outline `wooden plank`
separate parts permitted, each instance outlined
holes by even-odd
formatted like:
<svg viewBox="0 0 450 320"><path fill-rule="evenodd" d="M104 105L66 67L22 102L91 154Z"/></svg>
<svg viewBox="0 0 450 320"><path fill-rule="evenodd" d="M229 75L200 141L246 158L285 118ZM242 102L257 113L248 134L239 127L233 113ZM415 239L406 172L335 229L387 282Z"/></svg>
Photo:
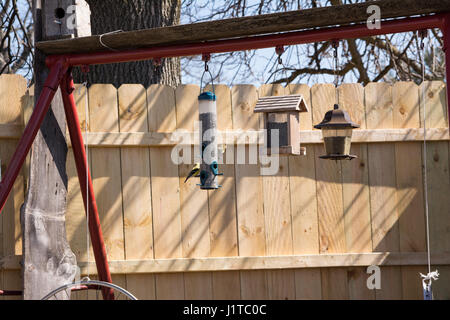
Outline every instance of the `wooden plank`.
<svg viewBox="0 0 450 320"><path fill-rule="evenodd" d="M399 243L400 239L398 222L395 161L395 146L392 144L368 145L370 197L373 251L396 251L400 250ZM392 128L394 123L392 89L390 85L383 83L369 83L365 88L367 128ZM381 290L376 290L376 299L400 299L402 295L401 272L400 268L396 267L388 267L381 270Z"/></svg>
<svg viewBox="0 0 450 320"><path fill-rule="evenodd" d="M67 196L67 178L65 170L67 153L66 138L66 121L60 89L58 89L51 102L51 106L44 118L37 134L34 139L30 156L29 182L24 204L21 210L22 231L24 236L23 247L24 264L23 273L23 298L27 300L39 299L54 289L71 282L75 275L76 260L66 238L65 215ZM55 1L35 2L32 9L34 18L34 43L47 39L51 30L59 29L58 35L63 38L67 30L64 30L53 21L57 4ZM43 91L49 71L45 63L45 55L37 49L34 56L33 75L35 86L35 103ZM60 296L65 299L70 297Z"/></svg>
<svg viewBox="0 0 450 320"><path fill-rule="evenodd" d="M152 218L150 176L150 156L148 148L121 148L120 152L121 160L122 186L122 196L124 219L125 255L127 259L144 259L153 257L153 247ZM143 86L137 85L124 84L118 90L119 112L119 123L121 132L144 132L148 130L147 119L147 115L146 92Z"/></svg>
<svg viewBox="0 0 450 320"><path fill-rule="evenodd" d="M236 194L234 180L234 164L219 164L219 171L224 173L219 178L219 183L222 187L217 190L208 191L209 214L210 224L210 233L211 249L210 256L234 256L238 255L236 220ZM224 85L215 85L215 93L217 98L218 130L229 130L233 128L232 120L231 99L231 93L230 88ZM227 162L225 153L223 163ZM211 90L208 86L205 90Z"/></svg>
<svg viewBox="0 0 450 320"><path fill-rule="evenodd" d="M185 290L184 294L186 300L211 300L213 296L212 279L212 274L209 272L197 272L193 273L184 273Z"/></svg>
<svg viewBox="0 0 450 320"><path fill-rule="evenodd" d="M101 223L103 232L108 259L124 259L123 207L122 209L121 178L120 148L106 148L104 149L91 149L92 172L93 184ZM99 132L119 131L119 119L118 110L117 91L113 85L93 84L89 90L89 101L90 123L91 130Z"/></svg>
<svg viewBox="0 0 450 320"><path fill-rule="evenodd" d="M309 145L307 148L306 156L289 156L290 195L292 222L293 244L293 253L298 254L319 253L318 219L317 214L316 184L315 169L315 158L314 147ZM285 91L285 93L302 94L309 108L310 112L306 113L300 113L300 130L312 130L313 122L312 124L311 95L309 86L300 84L301 85L290 85ZM320 279L320 270L317 270L319 277L312 277L308 274L303 280L300 276L300 273L296 273L296 282L304 282L310 279ZM297 290L297 297L300 295ZM302 144L305 142L301 139ZM315 284L310 285L315 287Z"/></svg>
<svg viewBox="0 0 450 320"><path fill-rule="evenodd" d="M67 157L66 168L68 179L68 190L67 197L66 220L66 228L67 236L71 249L75 253L78 262L87 260L87 240L86 233L88 232L86 228L86 215L78 178L76 166L74 158L73 149L69 148ZM88 121L86 121L86 96L87 92L84 86L77 84L73 93L76 104L79 120L82 132L85 132ZM94 259L92 248L91 247L90 259ZM90 162L90 151L89 153L89 163ZM90 146L90 140L88 140Z"/></svg>
<svg viewBox="0 0 450 320"><path fill-rule="evenodd" d="M313 146L307 145L307 156L293 156L289 157L290 200L291 204L293 244L293 254L308 254L319 253L319 235L317 209L316 188L315 155Z"/></svg>
<svg viewBox="0 0 450 320"><path fill-rule="evenodd" d="M276 174L269 176L262 176L263 188L264 210L266 238L266 255L287 255L293 253L293 238L290 195L289 166L289 157L278 157L279 167ZM293 270L285 270L281 271L267 271L268 291L268 295L269 299L295 299L295 275ZM259 98L269 96L279 96L285 94L285 88L278 84L269 84L261 86L258 90Z"/></svg>
<svg viewBox="0 0 450 320"><path fill-rule="evenodd" d="M346 248L347 252L372 252L371 226L368 165L367 148L367 144L359 144L357 145L352 145L351 152L359 157L355 160L342 162L343 199ZM339 101L340 107L347 111L354 122L360 124L361 128L365 128L364 88L359 84L344 84L339 87ZM365 282L362 278L354 276L353 282L360 279ZM360 271L355 271L356 275Z"/></svg>
<svg viewBox="0 0 450 320"><path fill-rule="evenodd" d="M426 243L422 169L422 146L418 143L395 143L396 176L397 190L397 205L399 217L398 221L400 236L400 251L407 252L422 251L426 251ZM395 128L420 128L419 101L419 88L414 82L398 82L393 85L392 90L393 99L394 125ZM426 273L422 267L408 267L401 267L402 277L402 291L403 299L423 299L420 276L419 272Z"/></svg>
<svg viewBox="0 0 450 320"><path fill-rule="evenodd" d="M428 270L427 266L401 266L402 272L402 284L403 292L402 292L404 300L423 300L423 292L422 279L419 273L427 274Z"/></svg>
<svg viewBox="0 0 450 320"><path fill-rule="evenodd" d="M448 143L442 142L433 142L427 144L427 180L428 190L429 214L430 249L432 253L446 252L450 251L450 223L448 217L450 210L450 199L446 196L450 191L450 183L448 178L449 172L449 147ZM450 274L450 267L441 267L437 268L441 276L438 281L433 283L433 293L436 299L450 299L450 288L449 284ZM432 267L432 271L436 270L433 257L431 260Z"/></svg>
<svg viewBox="0 0 450 320"><path fill-rule="evenodd" d="M22 103L21 98L25 95L26 89L26 80L21 75L15 74L2 74L0 77L0 106L1 104L0 113L1 124L11 124L22 125Z"/></svg>
<svg viewBox="0 0 450 320"><path fill-rule="evenodd" d="M213 299L218 300L237 300L241 299L241 294L240 290L241 286L240 279L240 275L239 271L226 271L222 272L212 272L213 292Z"/></svg>
<svg viewBox="0 0 450 320"><path fill-rule="evenodd" d="M293 254L292 226L291 219L290 191L289 176L289 166L288 157L279 157L279 168L276 174L271 176L262 176L263 188L264 210L266 238L266 255ZM259 96L276 95L280 95L284 93L284 88L278 85L263 85L258 89Z"/></svg>
<svg viewBox="0 0 450 320"><path fill-rule="evenodd" d="M220 189L208 191L209 216L210 224L210 240L211 246L210 257L238 256L238 250L236 201L235 178L235 169L234 164L225 164L234 160L234 154L226 153L223 156L223 164L219 164L219 171L224 173L220 176L218 182L222 186ZM239 272L216 272L212 274L213 294L213 299L240 299L240 277ZM217 124L219 130L230 130L233 128L232 115L231 90L227 85L215 85L214 89L217 99ZM211 90L210 85L205 90ZM231 157L231 161L228 161L227 157Z"/></svg>
<svg viewBox="0 0 450 320"><path fill-rule="evenodd" d="M322 289L321 287L322 295L322 299L327 300L344 300L349 299L349 293L347 272L347 268L321 268Z"/></svg>
<svg viewBox="0 0 450 320"><path fill-rule="evenodd" d="M127 274L126 276L127 290L133 294L137 299L142 300L156 300L155 281L155 275L151 274Z"/></svg>
<svg viewBox="0 0 450 320"><path fill-rule="evenodd" d="M246 300L265 300L269 299L269 291L267 277L267 272L264 270L256 270L254 271L240 271L241 277L241 299Z"/></svg>
<svg viewBox="0 0 450 320"><path fill-rule="evenodd" d="M0 127L0 139L19 139L22 135L23 130L24 126L17 124L1 124Z"/></svg>
<svg viewBox="0 0 450 320"><path fill-rule="evenodd" d="M351 267L347 269L348 285L349 295L349 299L354 300L375 300L375 291L367 288L367 280L369 276L366 271L366 268L358 267Z"/></svg>
<svg viewBox="0 0 450 320"><path fill-rule="evenodd" d="M346 251L346 245L344 223L343 191L342 188L341 163L337 161L327 161L317 157L324 154L324 149L321 144L320 146L314 146L317 187L317 204L319 227L319 247L320 253L337 253ZM348 287L346 270L341 268L336 268L331 270L325 269L321 269L321 293L323 299L348 299ZM311 89L312 111L313 123L318 123L322 120L325 113L333 108L334 103L336 103L336 90L334 86L330 84L314 85Z"/></svg>
<svg viewBox="0 0 450 320"><path fill-rule="evenodd" d="M250 256L228 257L150 259L142 260L110 260L111 273L123 274L177 273L184 272L229 271L243 270L241 271L268 270L297 269L301 270L315 268L354 267L366 267L372 265L387 266L424 266L427 261L427 252L373 252L371 253L349 253L327 254L264 256ZM0 261L0 270L20 270L20 255L3 257ZM447 251L439 253L432 253L431 257L435 266L444 266L450 264L450 255ZM93 260L89 264L89 270L92 275L96 275L96 267ZM86 262L80 262L81 273L86 275L88 266Z"/></svg>
<svg viewBox="0 0 450 320"><path fill-rule="evenodd" d="M321 277L321 273L320 268L313 268L309 269L295 269L295 281L296 295L296 299L301 300L318 300L322 299Z"/></svg>
<svg viewBox="0 0 450 320"><path fill-rule="evenodd" d="M92 147L157 147L176 146L179 142L183 145L185 144L179 141L177 136L169 132L90 132L88 135L89 145ZM412 142L423 141L423 129L415 128L407 129L373 129L357 130L353 132L352 140L352 144L365 143L396 142ZM230 145L254 145L258 144L258 138L262 131L251 131L243 132L239 130L228 130L220 133L223 143ZM314 130L303 130L299 133L302 144L323 144L321 132ZM427 141L449 141L449 130L446 128L431 128L427 130ZM5 134L4 138L12 138L16 137L14 132L12 135ZM191 145L193 142L194 132L185 132L191 136ZM6 125L5 130L9 130L10 125ZM249 139L243 140L244 136ZM83 132L83 137L87 136ZM70 148L70 141L68 142Z"/></svg>
<svg viewBox="0 0 450 320"><path fill-rule="evenodd" d="M192 168L194 164L180 164L179 169L180 199L181 229L182 231L182 249L183 257L207 257L210 253L210 238L209 223L208 200L208 193L197 186L199 180L195 179L190 179L184 183L186 177ZM198 97L200 90L198 86L194 85L179 85L176 90L176 101L177 129L194 130L194 121L198 121ZM212 278L210 273L204 273L200 274L184 274L185 288L185 299L212 299Z"/></svg>
<svg viewBox="0 0 450 320"><path fill-rule="evenodd" d="M357 155L357 159L342 162L343 199L344 213L344 224L346 247L346 252L372 252L372 246L369 185L369 180L367 148L367 144L352 144L351 150L351 154ZM338 88L339 98L339 104L341 108L347 111L354 122L359 124L362 129L366 128L366 122L364 100L364 88L359 84L343 84ZM375 295L374 291L368 289L366 284L367 274L365 268L352 268L347 269L348 293L348 299L374 299Z"/></svg>
<svg viewBox="0 0 450 320"><path fill-rule="evenodd" d="M383 19L441 12L447 11L450 4L449 0L429 0L425 2L418 0L403 0L401 4L397 1L389 0L381 0L354 4L322 7L310 9L246 17L235 18L217 21L213 21L143 30L124 32L104 36L102 41L110 47L126 49L160 45L177 44L200 41L229 38L271 33L277 33L287 31L336 25L341 25L360 22L366 22L368 17L367 11L368 5L375 4L380 7ZM106 51L99 41L99 36L94 36L67 40L39 42L36 47L47 54L104 51Z"/></svg>
<svg viewBox="0 0 450 320"><path fill-rule="evenodd" d="M171 152L171 148L165 147L151 150L150 155L153 221L154 243L154 255L156 259L165 258L177 258L182 257L180 203L179 190L178 167L170 160ZM147 90L148 124L149 131L160 132L173 132L176 128L175 92L172 88L162 85L157 84L149 86ZM182 273L169 275L161 274L155 274L156 299L184 299L184 278Z"/></svg>
<svg viewBox="0 0 450 320"><path fill-rule="evenodd" d="M249 153L251 148L247 147L244 149L246 162L243 164L237 164L239 148L235 148L235 176L238 238L239 256L264 256L266 252L265 227L263 205L263 189L260 174L260 166L256 164L249 164ZM257 92L255 87L250 85L238 85L231 88L232 96L232 104L233 130L256 130L260 128L260 116L252 112L258 98ZM268 299L266 273L261 271L253 272L248 272L240 271L241 293L241 299Z"/></svg>
<svg viewBox="0 0 450 320"><path fill-rule="evenodd" d="M19 173L6 203L1 213L0 222L0 256L22 254L22 242L20 220L20 208L24 199L24 186L23 175ZM22 98L25 94L26 90L26 82L24 78L18 75L0 75L0 123L5 130L12 129L19 129L22 125ZM19 272L0 271L0 289L7 290L22 289L21 278ZM1 168L2 176L5 171L15 150L17 144L17 140L2 140L0 146L0 154ZM11 130L11 134L16 133L21 130ZM9 300L10 296L3 299Z"/></svg>
<svg viewBox="0 0 450 320"><path fill-rule="evenodd" d="M258 130L260 127L261 115L253 113L254 106L255 106L258 98L257 89L252 85L237 85L232 87L231 91L232 93L232 105L233 127L236 131L238 129L247 130L251 129Z"/></svg>
<svg viewBox="0 0 450 320"><path fill-rule="evenodd" d="M2 255L22 254L22 238L20 220L20 208L24 201L24 176L22 170L18 176L15 182L2 211L0 236L1 250ZM12 129L12 133L22 126L22 111L24 107L24 103L23 98L26 92L26 82L24 78L18 75L0 75L0 124L6 129ZM17 146L18 140L14 139L1 140L0 151L1 171L3 175L9 165L12 156Z"/></svg>
<svg viewBox="0 0 450 320"><path fill-rule="evenodd" d="M441 81L427 81L423 83L419 86L421 101L422 101L422 94L423 90L425 90L425 97L426 109L427 111L425 115L426 119L426 124L427 128L443 128L448 127L448 115L446 102L446 88L445 84ZM421 123L423 122L423 101L421 107L420 115Z"/></svg>
<svg viewBox="0 0 450 320"><path fill-rule="evenodd" d="M176 273L174 274L157 274L155 279L156 293L156 298L159 300L180 300L185 299L185 290L184 285L185 287L184 277L182 273Z"/></svg>
<svg viewBox="0 0 450 320"><path fill-rule="evenodd" d="M150 177L150 150L146 148L121 148L120 152L121 160L122 188L122 196L124 220L125 259L144 259L153 258L153 236ZM148 120L146 91L142 85L123 84L118 90L119 116L119 126L121 132L148 132L147 118ZM139 299L155 299L155 281L153 275L144 276L126 275L127 289L134 294L138 293Z"/></svg>
<svg viewBox="0 0 450 320"><path fill-rule="evenodd" d="M299 117L300 121L300 130L312 130L313 125L312 122L311 98L310 86L303 84L290 84L285 90L285 94L301 94L306 102L309 112L304 112L300 113Z"/></svg>
<svg viewBox="0 0 450 320"><path fill-rule="evenodd" d="M317 191L320 249L320 253L331 253L346 252L344 225L342 188L341 167L340 162L323 160L317 157L324 154L324 147L321 145L314 147L316 157L315 162L316 169ZM312 97L313 123L319 123L323 118L325 112L332 109L336 98L334 85L328 84L323 85L314 85L311 90Z"/></svg>
<svg viewBox="0 0 450 320"><path fill-rule="evenodd" d="M430 237L430 248L431 252L445 252L450 250L450 225L448 217L448 212L450 212L450 200L445 196L450 190L450 184L449 179L442 178L449 175L449 144L442 142L433 142L427 144L427 166L429 213ZM443 82L432 81L421 85L420 90L424 85L425 93L425 100L421 105L421 109L426 103L426 122L428 128L447 126L447 121L448 117L447 110L446 88ZM435 298L445 300L450 298L450 266L439 267L440 279L433 284L433 294ZM435 261L431 258L432 270L434 270Z"/></svg>
<svg viewBox="0 0 450 320"><path fill-rule="evenodd" d="M23 278L22 271L4 271L3 274L4 279L3 280L3 285L2 289L5 290L23 291ZM23 300L22 296L6 296L5 295L4 300Z"/></svg>

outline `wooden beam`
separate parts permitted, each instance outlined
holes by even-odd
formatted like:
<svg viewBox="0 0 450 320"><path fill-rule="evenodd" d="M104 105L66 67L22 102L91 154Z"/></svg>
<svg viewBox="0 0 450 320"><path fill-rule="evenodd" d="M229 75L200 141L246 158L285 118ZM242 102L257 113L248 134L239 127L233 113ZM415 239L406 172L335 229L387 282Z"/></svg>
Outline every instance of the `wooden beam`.
<svg viewBox="0 0 450 320"><path fill-rule="evenodd" d="M159 147L172 146L176 145L178 140L175 134L171 133L159 132L93 132L88 134L88 139L90 147L119 147ZM386 129L356 130L353 132L352 143L369 143L392 142L402 142L423 141L423 128L410 128L408 129ZM23 131L23 126L14 124L0 124L0 139L19 139ZM322 143L322 139L321 132L317 130L302 130L300 133L300 139L302 144L313 144ZM427 131L427 141L446 141L450 140L448 128L429 128ZM241 132L237 131L229 131L226 134L221 131L224 143L230 145L244 143L238 138L243 136ZM243 144L255 144L258 140L258 135L262 137L263 131L252 131L248 133L244 133L250 138ZM70 147L70 141L67 136L67 142ZM193 142L193 133L190 133L192 140Z"/></svg>
<svg viewBox="0 0 450 320"><path fill-rule="evenodd" d="M66 122L61 93L58 89L32 146L30 159L29 180L26 199L21 209L21 223L23 239L23 299L28 300L40 299L46 294L62 285L72 282L76 274L76 256L71 250L66 237L65 220L67 186L66 161L67 153L66 136ZM42 40L55 37L69 37L72 31L64 21L60 21L54 16L58 9L67 8L75 2L72 0L33 0L34 36L36 42ZM35 85L34 90L36 103L43 88L49 72L45 64L45 54L36 49L34 63ZM67 295L62 295L60 299L68 299Z"/></svg>
<svg viewBox="0 0 450 320"><path fill-rule="evenodd" d="M172 133L158 132L93 132L88 134L89 147L164 147L177 145L179 139L176 134ZM412 142L417 141L423 141L423 129L419 128L413 128L409 129L384 129L356 130L353 132L352 143ZM221 132L223 143L229 145L238 144L258 144L258 136L263 142L263 131L251 131L247 132L239 131ZM305 130L300 132L300 139L302 144L318 144L323 142L321 132L317 130ZM448 128L431 128L427 130L427 141L446 141L450 140ZM191 137L191 141L194 141L194 133L190 132ZM247 141L241 138L245 136L249 137ZM0 125L0 134L2 131L2 125ZM68 143L70 147L70 141Z"/></svg>
<svg viewBox="0 0 450 320"><path fill-rule="evenodd" d="M103 36L102 42L115 49L127 49L144 48L159 45L166 45L188 43L201 41L243 37L305 29L366 22L370 15L366 12L368 7L374 4L380 7L382 19L386 19L445 12L450 10L450 0L382 0L337 6L332 6L278 13L245 17L158 28L117 33ZM36 47L47 54L77 53L109 50L102 46L98 36L49 41L37 42Z"/></svg>
<svg viewBox="0 0 450 320"><path fill-rule="evenodd" d="M185 272L227 271L238 270L261 270L315 268L348 267L365 267L370 265L385 266L402 266L427 265L427 252L378 252L376 253L353 253L331 254L294 255L276 256L265 256L202 258L147 259L143 260L113 260L109 262L111 273L116 274L168 273ZM6 256L0 260L0 270L15 270L20 268L21 256ZM433 265L450 265L450 253L431 254ZM89 274L97 274L95 263L89 262ZM87 274L87 262L79 262L82 274Z"/></svg>
<svg viewBox="0 0 450 320"><path fill-rule="evenodd" d="M18 139L22 136L23 130L24 129L22 125L14 124L0 124L0 139Z"/></svg>

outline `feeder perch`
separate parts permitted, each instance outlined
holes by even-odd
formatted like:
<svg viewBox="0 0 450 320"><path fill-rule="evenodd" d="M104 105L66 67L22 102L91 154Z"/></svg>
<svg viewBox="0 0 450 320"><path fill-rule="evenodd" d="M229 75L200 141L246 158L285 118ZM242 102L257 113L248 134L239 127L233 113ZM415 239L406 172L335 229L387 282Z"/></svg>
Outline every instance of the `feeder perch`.
<svg viewBox="0 0 450 320"><path fill-rule="evenodd" d="M335 103L334 109L327 112L322 122L313 127L317 129L321 129L325 147L326 155L319 157L323 159L338 160L351 160L357 157L350 154L352 130L361 126L352 122L349 115L346 111L339 109L339 105Z"/></svg>
<svg viewBox="0 0 450 320"><path fill-rule="evenodd" d="M259 99L254 109L254 113L264 113L264 127L267 131L266 148L267 146L267 154L292 155L306 155L306 148L300 146L300 125L299 116L300 112L308 112L308 108L302 95L286 95L284 96L273 96L263 97ZM271 143L272 129L279 129L279 146L272 148Z"/></svg>

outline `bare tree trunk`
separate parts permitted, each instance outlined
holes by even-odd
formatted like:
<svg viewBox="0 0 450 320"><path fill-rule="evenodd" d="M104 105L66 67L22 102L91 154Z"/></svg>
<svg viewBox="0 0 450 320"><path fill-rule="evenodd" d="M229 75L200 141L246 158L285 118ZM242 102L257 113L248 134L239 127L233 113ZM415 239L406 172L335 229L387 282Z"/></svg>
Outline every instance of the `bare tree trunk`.
<svg viewBox="0 0 450 320"><path fill-rule="evenodd" d="M58 90L50 108L32 146L30 167L29 184L25 202L21 211L21 220L23 235L23 265L24 299L40 299L53 290L62 285L72 282L75 276L77 268L76 258L69 245L66 238L65 219L67 184L68 180L66 170L67 147L65 138L66 130L66 122L61 94ZM48 0L48 7L45 0L34 0L35 42L45 39L44 16L50 12L44 11L58 4L55 0ZM45 56L36 49L35 58L35 99L37 100L49 71L45 65ZM59 0L60 4L70 0ZM68 296L61 296L65 300Z"/></svg>
<svg viewBox="0 0 450 320"><path fill-rule="evenodd" d="M179 24L181 0L130 0L126 1L108 0L87 0L90 6L91 12L91 22L92 34L101 34L119 30L125 31L159 27ZM177 86L180 82L180 62L179 58L171 58L169 59L162 59L162 65L155 68L152 61L145 61L125 63L91 66L89 74L89 79L90 83L110 83L118 87L124 83L141 83L146 87L151 84L158 83L174 86ZM82 78L77 71L76 80L81 83Z"/></svg>

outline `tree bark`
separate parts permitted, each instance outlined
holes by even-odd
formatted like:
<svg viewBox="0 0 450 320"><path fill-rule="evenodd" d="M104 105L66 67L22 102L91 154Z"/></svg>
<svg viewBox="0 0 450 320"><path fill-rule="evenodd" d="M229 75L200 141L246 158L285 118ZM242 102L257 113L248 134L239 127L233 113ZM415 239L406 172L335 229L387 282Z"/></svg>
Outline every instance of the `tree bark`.
<svg viewBox="0 0 450 320"><path fill-rule="evenodd" d="M65 219L67 184L68 180L66 170L67 147L65 138L66 130L66 123L61 94L58 90L50 108L32 146L30 167L29 184L25 202L21 211L21 220L23 235L23 265L24 299L40 299L53 290L62 285L72 282L76 274L77 268L76 258L70 247L66 238ZM35 102L37 100L49 71L45 65L45 56L36 49L35 58ZM35 41L45 39L43 24L45 13L45 1L35 0L33 4L35 27ZM58 297L62 299L70 298L65 294Z"/></svg>
<svg viewBox="0 0 450 320"><path fill-rule="evenodd" d="M118 30L127 31L150 28L169 26L179 24L181 0L156 0L152 1L144 0L130 0L126 1L108 0L87 0L91 11L91 22L92 34L101 34L111 32ZM91 66L88 77L89 83L110 83L117 87L125 83L140 83L146 87L152 84L159 83L176 87L180 82L180 62L179 58L162 59L162 66L155 67L152 61L145 61ZM84 79L77 70L75 77L78 83Z"/></svg>

